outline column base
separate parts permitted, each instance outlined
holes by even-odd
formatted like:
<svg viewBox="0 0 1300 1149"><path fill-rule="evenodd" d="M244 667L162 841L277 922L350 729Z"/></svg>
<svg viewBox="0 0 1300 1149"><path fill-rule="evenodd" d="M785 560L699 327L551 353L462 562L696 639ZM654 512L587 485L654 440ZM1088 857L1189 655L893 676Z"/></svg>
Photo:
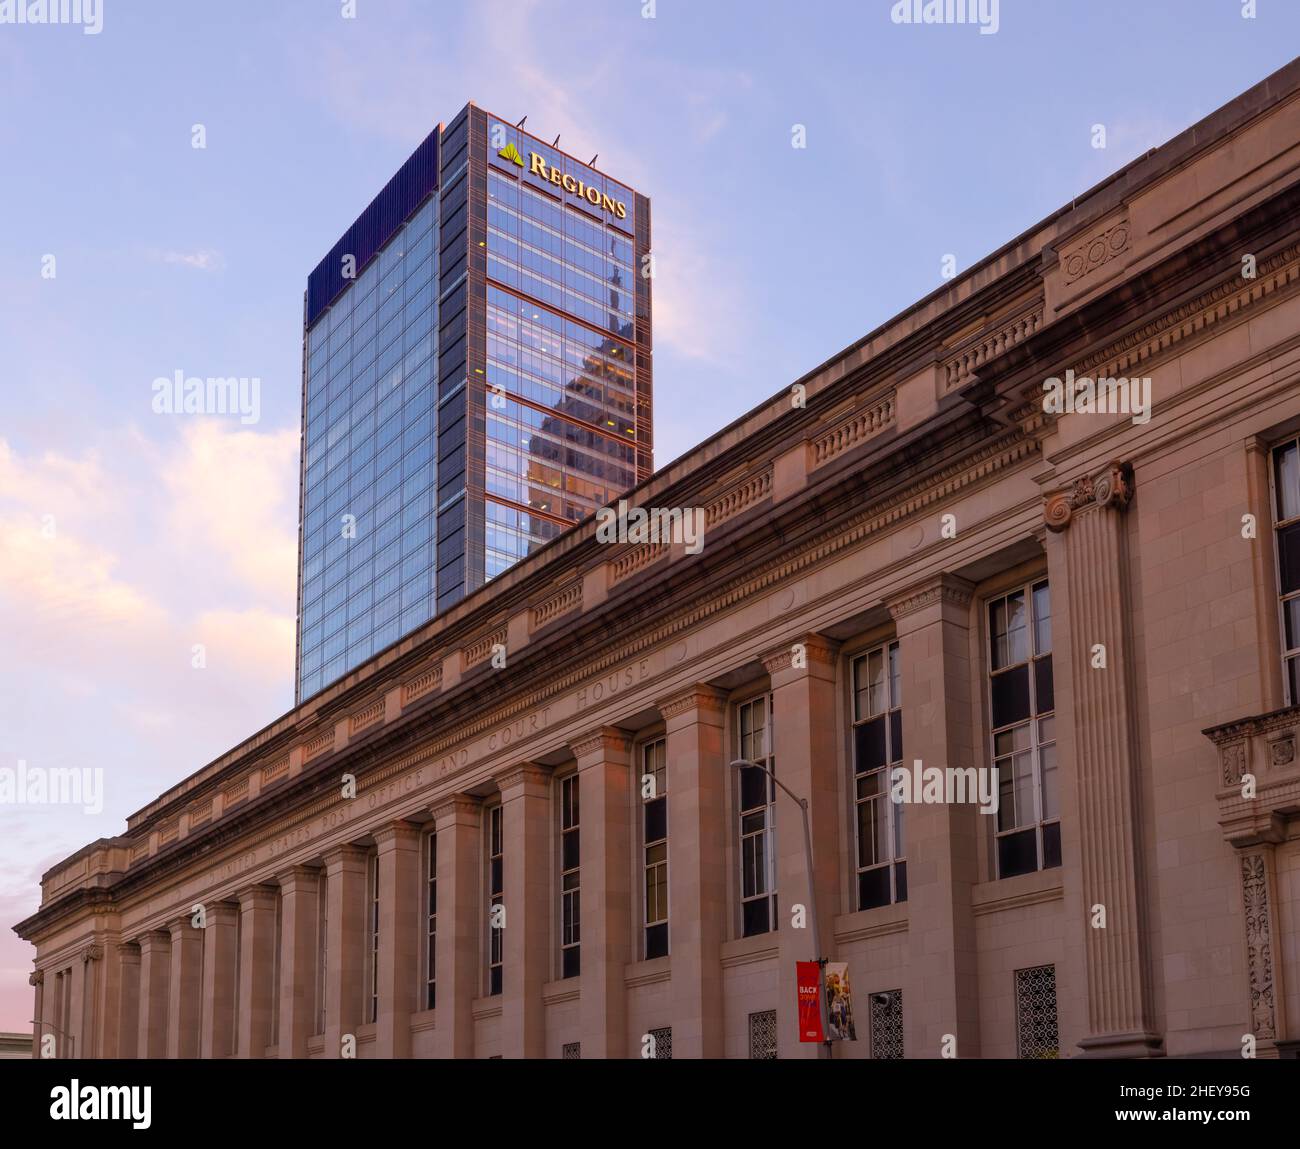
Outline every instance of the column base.
<svg viewBox="0 0 1300 1149"><path fill-rule="evenodd" d="M1083 1058L1111 1059L1164 1057L1163 1038L1157 1034L1142 1032L1111 1034L1083 1038L1078 1043Z"/></svg>

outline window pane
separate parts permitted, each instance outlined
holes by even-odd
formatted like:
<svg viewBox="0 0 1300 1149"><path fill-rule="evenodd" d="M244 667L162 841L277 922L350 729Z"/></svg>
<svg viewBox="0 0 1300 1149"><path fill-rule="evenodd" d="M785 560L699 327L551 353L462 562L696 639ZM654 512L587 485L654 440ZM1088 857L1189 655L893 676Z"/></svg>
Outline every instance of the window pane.
<svg viewBox="0 0 1300 1149"><path fill-rule="evenodd" d="M645 813L644 820L645 824L644 839L647 843L659 841L667 836L667 821L666 798L659 798L645 804Z"/></svg>
<svg viewBox="0 0 1300 1149"><path fill-rule="evenodd" d="M884 717L879 717L856 727L854 735L855 741L855 770L859 773L880 768L886 765L888 761L886 745L886 721Z"/></svg>
<svg viewBox="0 0 1300 1149"><path fill-rule="evenodd" d="M1291 651L1300 646L1300 596L1283 601L1282 608L1284 620L1286 648Z"/></svg>
<svg viewBox="0 0 1300 1149"><path fill-rule="evenodd" d="M1294 442L1278 449L1275 453L1275 481L1279 520L1284 521L1300 514L1300 452Z"/></svg>
<svg viewBox="0 0 1300 1149"><path fill-rule="evenodd" d="M902 706L901 689L901 658L899 645L895 643L890 646L889 653L890 695L890 705L896 708Z"/></svg>
<svg viewBox="0 0 1300 1149"><path fill-rule="evenodd" d="M1043 826L1043 851L1044 855L1043 868L1059 867L1061 863L1061 850L1060 823L1056 822Z"/></svg>
<svg viewBox="0 0 1300 1149"><path fill-rule="evenodd" d="M1036 832L1033 828L998 839L999 876L1003 878L1033 872L1037 869L1037 855Z"/></svg>
<svg viewBox="0 0 1300 1149"><path fill-rule="evenodd" d="M1048 657L1036 659L1034 663L1035 683L1035 709L1038 714L1054 711L1054 686L1052 657Z"/></svg>
<svg viewBox="0 0 1300 1149"><path fill-rule="evenodd" d="M994 676L991 681L992 723L994 727L1001 727L1027 719L1030 715L1028 676L1029 666L1020 666Z"/></svg>
<svg viewBox="0 0 1300 1149"><path fill-rule="evenodd" d="M858 909L868 909L890 904L890 867L882 866L860 874L858 883L859 897Z"/></svg>
<svg viewBox="0 0 1300 1149"><path fill-rule="evenodd" d="M1300 522L1278 531L1279 568L1282 594L1288 594L1300 589Z"/></svg>
<svg viewBox="0 0 1300 1149"><path fill-rule="evenodd" d="M1052 642L1050 608L1050 597L1047 583L1041 583L1033 588L1034 632L1034 653L1038 655L1049 654L1052 648Z"/></svg>

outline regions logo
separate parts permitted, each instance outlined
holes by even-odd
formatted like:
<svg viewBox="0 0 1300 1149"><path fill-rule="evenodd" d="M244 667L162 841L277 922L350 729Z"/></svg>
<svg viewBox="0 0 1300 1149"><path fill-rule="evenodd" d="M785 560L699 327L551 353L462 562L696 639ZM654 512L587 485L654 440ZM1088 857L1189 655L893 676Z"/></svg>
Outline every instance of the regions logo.
<svg viewBox="0 0 1300 1149"><path fill-rule="evenodd" d="M524 166L524 161L513 141L497 152L498 156L519 166Z"/></svg>

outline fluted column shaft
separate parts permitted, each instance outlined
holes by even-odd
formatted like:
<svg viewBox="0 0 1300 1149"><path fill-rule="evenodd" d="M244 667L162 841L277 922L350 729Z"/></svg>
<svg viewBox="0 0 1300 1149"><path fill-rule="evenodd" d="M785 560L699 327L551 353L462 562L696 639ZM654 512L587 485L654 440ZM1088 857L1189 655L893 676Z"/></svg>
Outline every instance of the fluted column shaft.
<svg viewBox="0 0 1300 1149"><path fill-rule="evenodd" d="M439 1058L467 1059L474 1057L474 1024L471 1007L482 982L480 959L480 936L483 920L479 894L483 884L481 842L482 802L468 795L455 795L435 808L438 915L435 945L436 1006L435 1051Z"/></svg>
<svg viewBox="0 0 1300 1149"><path fill-rule="evenodd" d="M383 1058L403 1058L411 1056L410 1017L416 1003L416 977L420 946L419 926L422 905L419 895L421 833L418 826L403 820L375 830L378 854L379 904L377 1056Z"/></svg>
<svg viewBox="0 0 1300 1149"><path fill-rule="evenodd" d="M272 1040L276 994L276 907L280 892L272 886L260 885L240 892L238 898L240 919L239 938L240 947L237 1037L236 1054L241 1058L263 1058Z"/></svg>

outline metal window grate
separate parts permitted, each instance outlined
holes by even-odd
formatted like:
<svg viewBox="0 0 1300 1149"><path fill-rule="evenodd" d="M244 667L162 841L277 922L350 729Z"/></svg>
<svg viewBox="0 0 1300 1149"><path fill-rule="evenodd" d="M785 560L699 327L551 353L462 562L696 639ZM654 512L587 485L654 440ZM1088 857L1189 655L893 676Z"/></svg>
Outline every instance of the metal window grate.
<svg viewBox="0 0 1300 1149"><path fill-rule="evenodd" d="M1059 1057L1059 1037L1055 965L1046 965L1016 971L1016 1009L1018 1056L1022 1059L1047 1059Z"/></svg>
<svg viewBox="0 0 1300 1149"><path fill-rule="evenodd" d="M650 1030L649 1035L653 1040L653 1047L652 1059L672 1059L672 1027L664 1027Z"/></svg>
<svg viewBox="0 0 1300 1149"><path fill-rule="evenodd" d="M777 1023L775 1010L768 1010L749 1014L749 1058L759 1060L777 1060Z"/></svg>
<svg viewBox="0 0 1300 1149"><path fill-rule="evenodd" d="M563 1043L561 1060L576 1060L581 1059L581 1042Z"/></svg>
<svg viewBox="0 0 1300 1149"><path fill-rule="evenodd" d="M904 1058L903 1014L903 996L901 988L870 994L869 999L869 1018L871 1042L871 1055L872 1059L891 1060Z"/></svg>

